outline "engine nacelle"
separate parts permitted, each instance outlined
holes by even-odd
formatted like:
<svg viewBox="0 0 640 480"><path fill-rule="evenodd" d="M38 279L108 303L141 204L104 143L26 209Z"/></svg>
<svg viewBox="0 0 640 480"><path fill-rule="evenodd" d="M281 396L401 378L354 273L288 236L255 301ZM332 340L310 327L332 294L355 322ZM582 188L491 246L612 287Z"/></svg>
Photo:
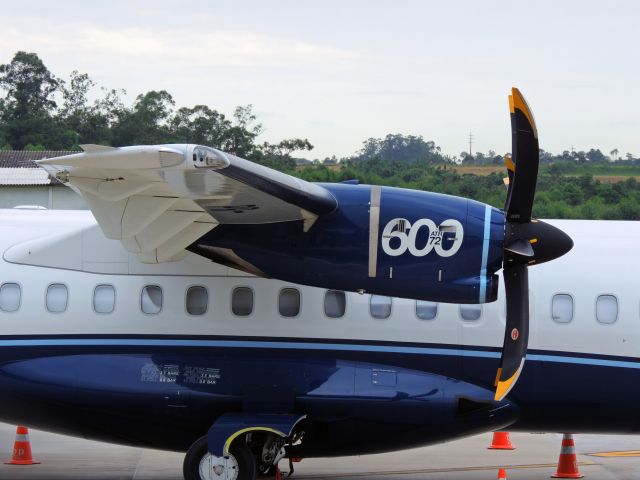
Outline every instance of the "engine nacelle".
<svg viewBox="0 0 640 480"><path fill-rule="evenodd" d="M502 211L472 200L441 194L388 187L340 184L322 184L337 200L338 208L330 214L322 215L310 226L301 221L260 224L219 225L189 248L215 261L262 276L319 287L452 303L484 303L496 300L498 286L496 273L502 266L504 227L504 215Z"/></svg>

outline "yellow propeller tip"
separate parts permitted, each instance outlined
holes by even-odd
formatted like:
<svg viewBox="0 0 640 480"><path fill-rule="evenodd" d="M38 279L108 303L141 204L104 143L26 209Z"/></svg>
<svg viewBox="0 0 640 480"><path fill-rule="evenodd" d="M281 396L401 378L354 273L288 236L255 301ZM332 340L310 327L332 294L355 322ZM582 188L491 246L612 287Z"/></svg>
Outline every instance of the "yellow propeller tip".
<svg viewBox="0 0 640 480"><path fill-rule="evenodd" d="M515 385L522 371L524 364L525 359L522 358L519 366L515 373L509 378L505 380L498 380L502 372L501 368L498 369L497 383L495 396L494 399L496 401L500 401L506 397L507 395Z"/></svg>
<svg viewBox="0 0 640 480"><path fill-rule="evenodd" d="M512 94L509 96L510 100L510 108L511 113L515 113L516 109L521 111L527 119L533 131L534 137L538 138L537 128L533 114L521 92L514 86L512 89Z"/></svg>

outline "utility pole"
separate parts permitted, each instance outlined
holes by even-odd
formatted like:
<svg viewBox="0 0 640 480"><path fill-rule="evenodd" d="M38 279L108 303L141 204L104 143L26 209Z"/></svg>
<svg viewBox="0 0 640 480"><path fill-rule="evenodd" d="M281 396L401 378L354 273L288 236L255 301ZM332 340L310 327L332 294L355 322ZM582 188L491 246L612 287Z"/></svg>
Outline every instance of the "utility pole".
<svg viewBox="0 0 640 480"><path fill-rule="evenodd" d="M472 153L473 133L471 132L470 132L468 137L469 139L469 156L471 157L473 156Z"/></svg>

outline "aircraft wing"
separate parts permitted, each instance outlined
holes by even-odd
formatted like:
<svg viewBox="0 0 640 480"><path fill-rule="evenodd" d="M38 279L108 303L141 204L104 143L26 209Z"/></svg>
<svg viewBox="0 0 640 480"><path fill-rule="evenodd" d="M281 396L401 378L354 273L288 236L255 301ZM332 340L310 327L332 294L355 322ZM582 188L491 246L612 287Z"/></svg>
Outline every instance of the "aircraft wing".
<svg viewBox="0 0 640 480"><path fill-rule="evenodd" d="M41 160L39 164L59 180L71 187L84 197L107 238L120 240L128 251L137 254L144 263L156 263L176 260L187 254L183 249L220 224L255 224L302 220L308 229L318 216L333 211L338 203L325 188L211 148L192 145L167 145L124 147L118 148L95 145L83 145L83 153Z"/></svg>

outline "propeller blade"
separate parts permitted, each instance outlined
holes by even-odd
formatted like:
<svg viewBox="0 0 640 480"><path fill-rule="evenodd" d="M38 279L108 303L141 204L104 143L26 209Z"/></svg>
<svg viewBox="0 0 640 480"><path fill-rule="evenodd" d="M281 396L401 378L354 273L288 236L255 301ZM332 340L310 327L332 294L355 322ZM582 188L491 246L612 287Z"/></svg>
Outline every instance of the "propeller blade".
<svg viewBox="0 0 640 480"><path fill-rule="evenodd" d="M505 334L500 365L496 377L496 386L495 401L501 401L515 385L524 365L529 335L529 307L528 274L527 266L517 261L504 266L503 277L505 287L507 312Z"/></svg>
<svg viewBox="0 0 640 480"><path fill-rule="evenodd" d="M523 368L528 344L529 324L528 266L552 260L566 254L574 246L571 238L554 226L531 218L537 180L539 161L538 135L533 115L520 91L513 87L509 99L512 134L512 157L504 156L509 178L504 181L508 186L507 199L505 205L505 231L503 247L503 277L506 295L507 317L501 359L495 382L496 389L495 400L501 401L514 386Z"/></svg>
<svg viewBox="0 0 640 480"><path fill-rule="evenodd" d="M520 91L516 88L512 88L512 93L509 97L512 135L512 150L513 178L511 178L510 166L507 160L507 168L510 174L510 185L505 205L506 219L510 222L526 223L530 221L537 180L539 157L538 133L533 115Z"/></svg>

